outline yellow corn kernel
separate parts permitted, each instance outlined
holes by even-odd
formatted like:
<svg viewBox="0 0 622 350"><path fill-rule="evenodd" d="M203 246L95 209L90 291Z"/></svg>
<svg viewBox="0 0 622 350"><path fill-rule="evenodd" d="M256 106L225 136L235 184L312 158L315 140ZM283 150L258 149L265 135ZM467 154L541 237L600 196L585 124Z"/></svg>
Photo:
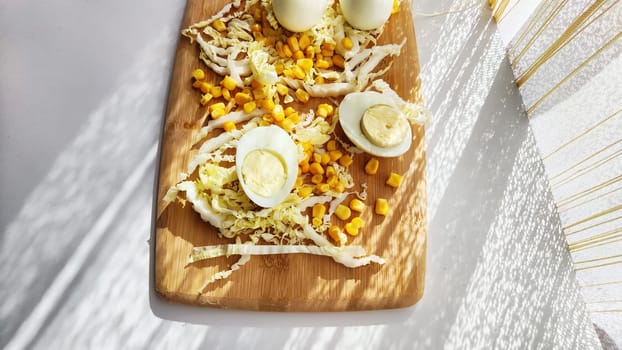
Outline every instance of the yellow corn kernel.
<svg viewBox="0 0 622 350"><path fill-rule="evenodd" d="M282 119L281 126L285 131L290 132L295 128L295 124L291 119L287 118L283 120Z"/></svg>
<svg viewBox="0 0 622 350"><path fill-rule="evenodd" d="M351 212L350 208L344 205L340 204L339 204L336 209L335 211L335 215L340 219L345 221L346 220L351 216Z"/></svg>
<svg viewBox="0 0 622 350"><path fill-rule="evenodd" d="M325 79L321 76L319 76L315 78L315 83L318 84L323 84L325 83Z"/></svg>
<svg viewBox="0 0 622 350"><path fill-rule="evenodd" d="M347 242L347 237L341 230L338 226L334 225L330 226L328 231L329 235L334 241L340 245L342 245Z"/></svg>
<svg viewBox="0 0 622 350"><path fill-rule="evenodd" d="M312 216L315 217L320 218L324 216L326 212L326 208L324 204L318 203L319 204L315 204L312 209Z"/></svg>
<svg viewBox="0 0 622 350"><path fill-rule="evenodd" d="M306 74L302 67L298 65L296 65L291 69L292 71L294 76L298 79L302 80L305 78Z"/></svg>
<svg viewBox="0 0 622 350"><path fill-rule="evenodd" d="M379 161L375 158L371 158L366 164L364 170L365 168L365 172L370 175L374 175L377 173L379 166Z"/></svg>
<svg viewBox="0 0 622 350"><path fill-rule="evenodd" d="M286 118L290 120L295 124L301 123L300 122L300 118L299 114L295 112L288 115L287 114L287 110L286 113L285 113L287 117Z"/></svg>
<svg viewBox="0 0 622 350"><path fill-rule="evenodd" d="M201 105L204 106L208 104L209 102L213 97L211 94L207 93L203 94L205 95L202 95L200 102Z"/></svg>
<svg viewBox="0 0 622 350"><path fill-rule="evenodd" d="M365 204L360 200L356 198L355 198L350 201L349 206L352 210L360 213L361 211L362 213L365 208Z"/></svg>
<svg viewBox="0 0 622 350"><path fill-rule="evenodd" d="M362 218L360 217L354 217L351 221L351 222L355 227L359 229L364 227L364 222Z"/></svg>
<svg viewBox="0 0 622 350"><path fill-rule="evenodd" d="M201 92L205 94L205 93L209 93L211 89L212 85L206 82L202 82L199 84L199 88Z"/></svg>
<svg viewBox="0 0 622 350"><path fill-rule="evenodd" d="M324 58L325 57L321 54L321 50L319 51L315 50L315 54L316 62L320 60L323 60Z"/></svg>
<svg viewBox="0 0 622 350"><path fill-rule="evenodd" d="M330 190L330 186L326 183L320 183L316 185L316 189L321 193L325 193L329 191Z"/></svg>
<svg viewBox="0 0 622 350"><path fill-rule="evenodd" d="M321 53L324 57L329 58L333 56L335 52L327 50L323 49L322 49Z"/></svg>
<svg viewBox="0 0 622 350"><path fill-rule="evenodd" d="M256 23L252 25L251 26L251 31L254 32L261 32L262 30L261 25L257 23Z"/></svg>
<svg viewBox="0 0 622 350"><path fill-rule="evenodd" d="M337 176L331 175L333 176L328 176L327 174L327 179L326 183L332 188L334 188L339 184L339 180Z"/></svg>
<svg viewBox="0 0 622 350"><path fill-rule="evenodd" d="M309 142L302 142L302 146L304 151L307 152L312 152L313 150L313 145Z"/></svg>
<svg viewBox="0 0 622 350"><path fill-rule="evenodd" d="M221 85L225 88L231 91L235 89L237 87L236 83L230 76L226 75L221 82Z"/></svg>
<svg viewBox="0 0 622 350"><path fill-rule="evenodd" d="M303 35L302 33L299 40L298 38L298 43L300 50L305 50L310 46L311 42L311 40L307 34L303 33Z"/></svg>
<svg viewBox="0 0 622 350"><path fill-rule="evenodd" d="M315 52L313 47L312 46L308 46L305 50L305 57L310 58L314 58L315 56Z"/></svg>
<svg viewBox="0 0 622 350"><path fill-rule="evenodd" d="M314 184L318 184L322 183L323 179L323 175L319 174L316 174L312 176L311 181Z"/></svg>
<svg viewBox="0 0 622 350"><path fill-rule="evenodd" d="M291 115L297 112L295 110L293 107L289 106L285 108L284 113L285 111L285 116L289 117Z"/></svg>
<svg viewBox="0 0 622 350"><path fill-rule="evenodd" d="M313 160L318 163L320 163L322 159L321 156L322 158L321 154L314 152L312 155Z"/></svg>
<svg viewBox="0 0 622 350"><path fill-rule="evenodd" d="M352 236L357 236L359 233L359 228L355 226L352 222L351 222L344 224L344 228L345 232Z"/></svg>
<svg viewBox="0 0 622 350"><path fill-rule="evenodd" d="M347 155L343 155L339 160L339 164L345 167L347 167L351 165L353 161L353 160L351 156L346 154Z"/></svg>
<svg viewBox="0 0 622 350"><path fill-rule="evenodd" d="M300 49L298 40L296 36L294 34L287 39L287 42L293 53L294 52L299 51Z"/></svg>
<svg viewBox="0 0 622 350"><path fill-rule="evenodd" d="M198 68L194 70L193 70L192 74L191 72L193 78L196 80L200 80L198 81L205 79L205 73L202 69Z"/></svg>
<svg viewBox="0 0 622 350"><path fill-rule="evenodd" d="M322 225L323 224L323 220L322 219L317 217L313 217L312 220L312 224L314 227L318 227Z"/></svg>
<svg viewBox="0 0 622 350"><path fill-rule="evenodd" d="M278 76L282 74L284 69L284 65L281 63L275 63L274 68L275 66L275 70Z"/></svg>
<svg viewBox="0 0 622 350"><path fill-rule="evenodd" d="M262 100L266 98L266 96L264 91L265 90L261 88L259 89L254 89L252 92L255 100Z"/></svg>
<svg viewBox="0 0 622 350"><path fill-rule="evenodd" d="M277 41L276 46L277 53L278 53L280 57L284 58L285 56L283 49L284 45L282 41Z"/></svg>
<svg viewBox="0 0 622 350"><path fill-rule="evenodd" d="M313 60L309 58L301 58L296 61L297 66L301 67L302 68L304 72L310 72L313 67Z"/></svg>
<svg viewBox="0 0 622 350"><path fill-rule="evenodd" d="M226 107L224 103L222 102L217 103L213 104L208 107L209 112L211 112L216 109L222 109L224 112L225 107Z"/></svg>
<svg viewBox="0 0 622 350"><path fill-rule="evenodd" d="M304 52L299 50L299 51L294 52L292 56L293 59L296 60L300 59L304 59Z"/></svg>
<svg viewBox="0 0 622 350"><path fill-rule="evenodd" d="M300 177L297 177L295 183L295 187L298 188L302 186L303 185L303 181L302 177L298 176Z"/></svg>
<svg viewBox="0 0 622 350"><path fill-rule="evenodd" d="M345 62L344 58L340 55L335 55L332 57L332 61L334 65L338 67L343 69L345 66Z"/></svg>
<svg viewBox="0 0 622 350"><path fill-rule="evenodd" d="M213 120L214 119L218 119L226 114L225 109L215 109L211 111L210 114Z"/></svg>
<svg viewBox="0 0 622 350"><path fill-rule="evenodd" d="M204 82L203 81L195 80L192 84L193 87L198 89Z"/></svg>
<svg viewBox="0 0 622 350"><path fill-rule="evenodd" d="M213 28L220 32L221 32L226 30L226 26L224 22L218 19L212 23Z"/></svg>
<svg viewBox="0 0 622 350"><path fill-rule="evenodd" d="M331 159L330 155L327 153L325 153L321 155L321 158L320 163L323 165L327 165Z"/></svg>
<svg viewBox="0 0 622 350"><path fill-rule="evenodd" d="M309 164L307 160L303 160L303 161L299 163L299 165L303 173L305 173L309 172Z"/></svg>
<svg viewBox="0 0 622 350"><path fill-rule="evenodd" d="M341 43L344 49L346 50L350 50L353 48L353 44L352 40L348 37L344 37L341 41Z"/></svg>
<svg viewBox="0 0 622 350"><path fill-rule="evenodd" d="M311 195L313 188L310 186L304 186L298 189L298 194L301 198L305 198Z"/></svg>
<svg viewBox="0 0 622 350"><path fill-rule="evenodd" d="M222 91L222 96L226 101L230 101L232 98L230 90L223 88Z"/></svg>
<svg viewBox="0 0 622 350"><path fill-rule="evenodd" d="M252 101L249 101L243 105L243 109L246 114L249 114L253 112L256 108L256 102Z"/></svg>
<svg viewBox="0 0 622 350"><path fill-rule="evenodd" d="M338 149L337 146L337 142L334 140L330 140L329 142L328 140L327 147L326 145L328 151L336 151Z"/></svg>
<svg viewBox="0 0 622 350"><path fill-rule="evenodd" d="M320 69L324 69L329 68L330 65L329 65L328 61L327 61L323 59L317 59L315 64L316 68Z"/></svg>
<svg viewBox="0 0 622 350"><path fill-rule="evenodd" d="M288 78L295 78L295 77L294 73L292 69L284 69L283 71L283 75Z"/></svg>
<svg viewBox="0 0 622 350"><path fill-rule="evenodd" d="M279 105L275 105L272 110L272 115L275 121L279 122L284 120L285 116L284 111L282 105L278 104Z"/></svg>
<svg viewBox="0 0 622 350"><path fill-rule="evenodd" d="M386 184L392 187L397 188L400 184L402 180L402 176L393 172L391 172L388 179L386 180Z"/></svg>
<svg viewBox="0 0 622 350"><path fill-rule="evenodd" d="M303 103L307 103L310 97L310 96L306 91L301 89L297 89L295 92L295 95L298 100Z"/></svg>
<svg viewBox="0 0 622 350"><path fill-rule="evenodd" d="M393 14L398 13L400 9L399 8L399 0L394 0L393 3L391 14Z"/></svg>
<svg viewBox="0 0 622 350"><path fill-rule="evenodd" d="M336 172L334 167L332 166L327 166L325 170L325 172L327 177L331 177L336 176Z"/></svg>
<svg viewBox="0 0 622 350"><path fill-rule="evenodd" d="M335 151L329 151L328 153L330 158L331 159L329 160L334 162L339 160L343 155L343 153L342 152L338 150L333 150Z"/></svg>
<svg viewBox="0 0 622 350"><path fill-rule="evenodd" d="M333 113L333 107L330 105L325 103L323 104L318 105L316 113L317 115L322 117L325 118L330 117Z"/></svg>
<svg viewBox="0 0 622 350"><path fill-rule="evenodd" d="M222 88L219 86L213 86L210 90L210 94L212 94L214 98L218 98L222 96Z"/></svg>
<svg viewBox="0 0 622 350"><path fill-rule="evenodd" d="M342 182L338 182L340 183L338 184L334 187L334 191L338 193L343 193L345 190L345 186Z"/></svg>
<svg viewBox="0 0 622 350"><path fill-rule="evenodd" d="M236 129L236 127L235 123L231 121L228 121L223 124L224 131L229 132Z"/></svg>
<svg viewBox="0 0 622 350"><path fill-rule="evenodd" d="M259 122L259 126L270 126L271 124L271 122L269 121L264 120L260 120Z"/></svg>
<svg viewBox="0 0 622 350"><path fill-rule="evenodd" d="M273 111L275 107L275 104L273 100L271 99L264 99L263 101L262 99L261 107L266 111Z"/></svg>
<svg viewBox="0 0 622 350"><path fill-rule="evenodd" d="M375 204L375 212L376 214L386 216L388 213L388 203L386 199L381 198L377 198Z"/></svg>
<svg viewBox="0 0 622 350"><path fill-rule="evenodd" d="M324 170L320 163L316 162L314 162L310 164L309 171L314 175L323 175L325 171Z"/></svg>
<svg viewBox="0 0 622 350"><path fill-rule="evenodd" d="M284 96L288 94L289 93L289 89L286 85L279 83L277 83L276 86L277 93L282 96Z"/></svg>
<svg viewBox="0 0 622 350"><path fill-rule="evenodd" d="M292 57L293 53L291 49L288 45L283 45L283 53L285 57Z"/></svg>
<svg viewBox="0 0 622 350"><path fill-rule="evenodd" d="M252 96L249 94L243 92L240 92L236 93L234 98L236 103L239 105L242 105L252 100Z"/></svg>
<svg viewBox="0 0 622 350"><path fill-rule="evenodd" d="M325 50L330 51L334 51L336 47L335 44L328 42L323 42L321 46L322 49Z"/></svg>

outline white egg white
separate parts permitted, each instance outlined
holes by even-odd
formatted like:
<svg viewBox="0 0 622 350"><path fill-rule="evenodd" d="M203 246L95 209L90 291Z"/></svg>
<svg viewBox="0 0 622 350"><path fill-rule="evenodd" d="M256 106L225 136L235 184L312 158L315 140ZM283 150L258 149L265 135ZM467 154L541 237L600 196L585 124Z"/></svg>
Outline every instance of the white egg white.
<svg viewBox="0 0 622 350"><path fill-rule="evenodd" d="M362 30L372 30L381 27L388 19L390 17L393 6L393 0L340 0L340 4L343 15L352 27Z"/></svg>
<svg viewBox="0 0 622 350"><path fill-rule="evenodd" d="M352 143L364 151L372 155L380 157L395 157L404 154L410 147L412 143L412 130L409 124L406 136L400 144L392 147L381 147L374 144L367 138L361 128L361 120L366 110L373 105L381 104L390 105L396 108L392 100L385 96L379 93L371 91L359 92L351 93L345 96L339 107L339 122L343 130Z"/></svg>
<svg viewBox="0 0 622 350"><path fill-rule="evenodd" d="M288 30L294 32L302 32L310 29L320 21L329 3L327 0L272 0L272 5L275 16L281 25Z"/></svg>
<svg viewBox="0 0 622 350"><path fill-rule="evenodd" d="M236 171L242 188L246 194L252 201L258 205L266 208L273 207L282 202L292 190L296 180L298 169L298 157L297 146L288 134L281 127L273 126L258 127L249 131L242 136L239 141L236 152ZM286 179L283 187L270 196L262 196L252 191L246 183L242 172L244 159L247 155L256 150L266 150L271 152L279 157L283 163L286 174Z"/></svg>

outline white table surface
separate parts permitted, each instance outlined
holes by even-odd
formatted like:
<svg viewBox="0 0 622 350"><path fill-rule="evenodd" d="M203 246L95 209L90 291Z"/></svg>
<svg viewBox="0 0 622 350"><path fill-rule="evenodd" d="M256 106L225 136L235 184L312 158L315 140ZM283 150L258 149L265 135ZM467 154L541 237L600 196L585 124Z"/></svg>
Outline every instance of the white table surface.
<svg viewBox="0 0 622 350"><path fill-rule="evenodd" d="M184 1L111 0L103 2L60 0L52 2L24 1L0 1L0 299L0 346L17 349L138 348L230 349L235 348L423 348L584 349L601 347L576 285L575 276L535 144L499 38L484 1L463 2L465 11L433 17L415 15L425 100L436 119L427 131L428 162L429 228L425 297L414 307L398 310L345 313L262 313L179 306L161 301L150 288L151 218L157 150ZM414 1L416 13L429 13L449 8L451 1Z"/></svg>

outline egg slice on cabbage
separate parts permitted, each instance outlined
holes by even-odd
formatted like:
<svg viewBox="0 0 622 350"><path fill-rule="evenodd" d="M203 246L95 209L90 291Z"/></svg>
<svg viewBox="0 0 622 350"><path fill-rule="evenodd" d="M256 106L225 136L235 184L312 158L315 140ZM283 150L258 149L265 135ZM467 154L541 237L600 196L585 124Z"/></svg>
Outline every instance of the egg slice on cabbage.
<svg viewBox="0 0 622 350"><path fill-rule="evenodd" d="M282 202L293 189L297 175L298 167L298 158L297 147L291 138L284 130L277 126L256 127L243 135L239 141L236 152L236 170L240 184L246 195L256 204L263 207L273 207Z"/></svg>
<svg viewBox="0 0 622 350"><path fill-rule="evenodd" d="M351 93L346 95L339 107L339 122L347 137L358 147L369 154L381 157L395 157L403 154L410 148L412 141L412 131L409 123L399 108L395 106L392 100L383 94L371 91Z"/></svg>

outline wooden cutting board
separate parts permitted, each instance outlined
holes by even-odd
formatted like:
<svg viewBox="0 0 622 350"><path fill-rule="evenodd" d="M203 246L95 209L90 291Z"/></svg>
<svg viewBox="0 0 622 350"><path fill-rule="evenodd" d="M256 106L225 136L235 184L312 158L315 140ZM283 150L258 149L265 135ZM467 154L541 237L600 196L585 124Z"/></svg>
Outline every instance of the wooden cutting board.
<svg viewBox="0 0 622 350"><path fill-rule="evenodd" d="M157 292L168 301L226 308L279 311L335 311L394 308L411 306L423 296L426 247L426 202L424 129L418 126L413 129L414 138L411 150L399 158L380 159L380 170L376 176L365 175L363 168L370 156L364 154L356 155L350 169L357 184L365 182L369 185L366 211L360 215L366 220L366 226L362 233L350 240L350 244L360 244L371 254L375 254L386 259L385 265L372 264L355 269L347 268L326 257L298 254L288 255L256 256L227 279L212 284L200 295L198 291L208 277L231 266L240 256L218 258L187 265L187 258L193 247L214 244L232 243L216 236L216 229L201 220L189 205L183 206L178 202L165 206L162 199L168 188L176 183L180 173L185 171L192 153L191 148L193 136L200 127L198 120L203 113L198 104L199 95L191 86L191 71L198 67L208 70L199 62L197 45L180 36L172 78L162 139L158 192L155 258L155 287ZM393 66L383 77L405 100L420 101L419 67L413 22L408 1L403 1L400 12L392 16L379 40L380 44L401 42L402 38L408 38L400 56L392 58ZM226 0L188 0L182 27L210 17L226 4ZM376 197L388 198L391 212L385 218L372 213ZM384 184L391 171L405 175L402 183L396 190ZM214 81L220 80L210 71L208 77ZM298 106L300 112L308 111L309 106Z"/></svg>

